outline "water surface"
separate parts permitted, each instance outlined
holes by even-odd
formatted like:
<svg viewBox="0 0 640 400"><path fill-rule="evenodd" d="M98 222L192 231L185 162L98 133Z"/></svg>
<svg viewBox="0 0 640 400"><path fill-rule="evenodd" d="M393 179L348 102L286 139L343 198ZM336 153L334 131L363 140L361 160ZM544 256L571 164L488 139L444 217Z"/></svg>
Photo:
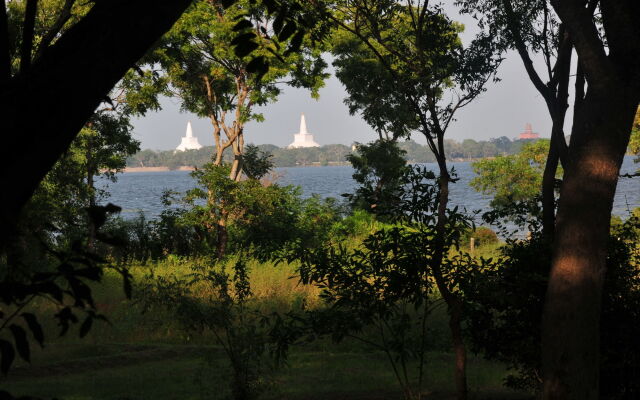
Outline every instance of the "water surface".
<svg viewBox="0 0 640 400"><path fill-rule="evenodd" d="M134 218L140 211L150 218L158 217L164 206L161 201L162 194L167 190L183 192L194 187L195 183L187 171L166 171L162 172L137 172L120 174L115 184L102 179L99 184L106 185L111 195L107 200L123 208L122 214L123 218ZM323 197L341 198L341 194L353 192L357 183L352 179L353 169L349 166L327 166L323 167L284 167L275 169L278 183L282 185L293 185L300 186L304 196L308 197L315 193ZM449 165L455 169L460 179L457 183L451 185L451 203L469 211L476 210L486 211L491 197L482 195L469 187L469 182L474 176L470 162L453 162ZM627 216L628 210L640 206L640 177L638 178L623 178L619 180L613 211L614 215ZM632 157L626 156L623 164L622 173L633 173L640 167L639 163L634 165ZM424 165L435 171L437 167L434 163Z"/></svg>

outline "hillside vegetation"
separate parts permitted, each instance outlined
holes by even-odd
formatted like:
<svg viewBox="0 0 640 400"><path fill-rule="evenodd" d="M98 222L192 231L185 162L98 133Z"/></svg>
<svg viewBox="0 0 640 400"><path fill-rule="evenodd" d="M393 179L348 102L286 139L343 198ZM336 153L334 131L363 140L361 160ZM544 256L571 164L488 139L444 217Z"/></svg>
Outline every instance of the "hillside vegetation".
<svg viewBox="0 0 640 400"><path fill-rule="evenodd" d="M276 167L283 167L317 165L331 165L346 164L346 156L351 153L351 147L340 144L325 145L317 148L302 148L288 149L269 144L257 145L261 151L273 154L272 161ZM210 161L215 151L213 146L206 146L198 150L179 151L169 150L165 151L143 150L127 158L127 167L166 167L174 169L184 166L199 167ZM466 139L461 142L450 140L445 140L445 150L449 159L475 159L515 154L528 140L511 140L505 137L484 141L478 141L471 139ZM410 163L420 163L435 162L435 158L427 146L410 140L399 143L399 147L406 152L405 159ZM230 162L233 156L231 153L225 153L225 162Z"/></svg>

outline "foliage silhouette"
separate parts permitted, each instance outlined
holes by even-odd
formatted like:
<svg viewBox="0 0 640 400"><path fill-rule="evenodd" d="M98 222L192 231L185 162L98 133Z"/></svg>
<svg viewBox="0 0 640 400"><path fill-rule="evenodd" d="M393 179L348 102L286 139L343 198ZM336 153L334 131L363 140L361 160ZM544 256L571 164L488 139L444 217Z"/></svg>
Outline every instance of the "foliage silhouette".
<svg viewBox="0 0 640 400"><path fill-rule="evenodd" d="M131 277L126 268L122 266L109 264L107 260L95 253L86 249L86 241L75 240L70 246L52 246L41 240L42 252L39 258L40 264L35 266L24 263L25 258L21 257L17 249L1 258L0 270L2 277L0 284L0 301L3 306L0 312L0 373L7 375L17 353L23 360L30 362L30 341L33 340L41 346L45 343L46 336L37 316L33 312L25 311L35 300L54 305L53 318L57 321L60 336L66 335L72 325L80 323L79 334L81 338L88 333L96 319L106 321L105 317L98 312L89 286L90 282L100 282L105 268L115 269L122 277L126 296L131 297ZM101 227L106 220L108 213L118 212L120 208L110 204L106 206L97 206L87 209L88 214L97 228ZM97 231L96 239L104 244L116 246L119 242L114 238ZM32 335L30 340L27 331ZM82 323L79 316L83 315ZM31 253L36 249L30 248Z"/></svg>
<svg viewBox="0 0 640 400"><path fill-rule="evenodd" d="M408 167L403 156L407 153L400 149L394 141L381 139L367 144L356 144L356 153L350 154L347 158L355 170L352 178L359 184L355 193L346 195L353 207L362 209L375 214L384 214L393 205L389 204L397 197L402 185L405 183L403 179L406 175Z"/></svg>

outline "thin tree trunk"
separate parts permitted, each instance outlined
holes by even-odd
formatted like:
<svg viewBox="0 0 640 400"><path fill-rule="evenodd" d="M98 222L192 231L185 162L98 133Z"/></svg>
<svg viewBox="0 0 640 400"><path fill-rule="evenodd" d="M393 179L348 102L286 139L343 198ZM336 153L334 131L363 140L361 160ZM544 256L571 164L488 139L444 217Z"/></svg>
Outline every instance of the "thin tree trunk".
<svg viewBox="0 0 640 400"><path fill-rule="evenodd" d="M546 96L546 102L552 121L552 127L550 147L543 175L542 187L543 225L543 234L548 243L552 243L555 232L555 177L560 161L566 169L568 161L568 151L564 136L564 123L568 106L568 89L571 64L571 55L572 47L567 33L562 33L564 43L560 47L554 75L558 83L554 98L551 98L550 93L541 91L542 96ZM565 32L562 27L559 32Z"/></svg>
<svg viewBox="0 0 640 400"><path fill-rule="evenodd" d="M87 185L89 192L89 207L91 208L96 206L96 199L94 186L94 175L92 170L89 167L87 170ZM90 215L88 215L88 247L91 251L94 246L96 235L96 227L94 222Z"/></svg>
<svg viewBox="0 0 640 400"><path fill-rule="evenodd" d="M214 161L214 165L219 166L222 164L224 149L219 147L216 147L216 156Z"/></svg>
<svg viewBox="0 0 640 400"><path fill-rule="evenodd" d="M0 84L4 84L10 77L11 73L10 48L9 42L8 19L5 0L1 0L0 3Z"/></svg>
<svg viewBox="0 0 640 400"><path fill-rule="evenodd" d="M556 143L552 138L543 174L542 185L542 216L543 234L550 244L553 239L555 228L555 176L558 168L560 157L559 151ZM554 131L557 129L555 121L551 130ZM552 133L553 138L554 133Z"/></svg>
<svg viewBox="0 0 640 400"><path fill-rule="evenodd" d="M466 371L467 358L466 353L466 347L464 343L461 323L462 319L462 305L460 299L456 296L452 301L453 304L449 307L449 327L451 332L455 358L455 366L454 377L456 388L457 399L462 400L466 399L468 395Z"/></svg>
<svg viewBox="0 0 640 400"><path fill-rule="evenodd" d="M34 29L37 10L37 4L38 0L27 0L26 3L25 13L23 27L23 33L21 50L20 73L25 73L30 66L33 47Z"/></svg>
<svg viewBox="0 0 640 400"><path fill-rule="evenodd" d="M620 168L628 142L633 118L638 102L637 94L614 85L606 91L589 90L574 120L570 149L569 164L565 171L558 211L551 271L543 313L542 330L543 400L597 400L599 393L599 340L601 297L605 271L611 212Z"/></svg>
<svg viewBox="0 0 640 400"><path fill-rule="evenodd" d="M244 140L243 136L242 127L239 127L240 131L237 136L235 141L233 142L232 146L234 157L230 174L230 178L235 181L240 181L243 165L243 156Z"/></svg>
<svg viewBox="0 0 640 400"><path fill-rule="evenodd" d="M95 172L93 167L92 169L92 163L93 141L91 135L87 139L85 152L86 164L86 177L87 181L88 203L90 209L96 206L96 202L94 178ZM93 250L96 236L96 227L90 211L87 215L88 239L87 245L90 250ZM92 123L88 123L87 126L92 128Z"/></svg>
<svg viewBox="0 0 640 400"><path fill-rule="evenodd" d="M447 306L449 317L449 325L455 358L454 373L454 380L456 388L456 400L466 400L468 396L467 380L466 375L466 348L464 342L461 325L462 317L462 304L460 300L448 287L443 276L442 269L442 262L444 258L445 246L444 240L447 218L446 213L449 197L449 187L450 179L445 160L441 158L438 162L440 171L439 184L440 194L439 194L438 217L436 227L436 247L432 266L435 282Z"/></svg>
<svg viewBox="0 0 640 400"><path fill-rule="evenodd" d="M232 180L239 181L241 176L243 160L243 158L242 154L234 154L234 160L232 164L232 168L231 170L230 177Z"/></svg>

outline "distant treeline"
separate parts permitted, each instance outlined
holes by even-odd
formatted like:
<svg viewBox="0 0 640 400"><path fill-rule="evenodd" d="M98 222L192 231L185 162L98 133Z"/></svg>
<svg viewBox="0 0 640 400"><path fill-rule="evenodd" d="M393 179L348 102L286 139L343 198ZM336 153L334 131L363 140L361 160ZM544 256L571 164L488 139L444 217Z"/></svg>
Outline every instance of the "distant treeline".
<svg viewBox="0 0 640 400"><path fill-rule="evenodd" d="M281 148L270 144L258 145L261 150L272 154L275 165L279 167L318 165L337 165L346 163L346 156L352 152L351 147L339 144L335 144L314 148L301 148L293 149ZM471 139L466 139L461 142L453 140L445 140L445 152L450 160L465 160L492 157L517 153L522 145L528 140L510 140L506 136L486 141L478 141ZM167 167L171 169L176 169L182 166L193 166L198 167L210 161L213 153L213 146L206 146L199 150L180 151L176 152L172 150L166 151L143 150L128 158L127 167ZM406 159L411 163L418 163L435 162L434 158L428 147L412 141L400 142L400 147L406 151ZM225 157L226 161L231 161L232 156L231 152L226 152Z"/></svg>

